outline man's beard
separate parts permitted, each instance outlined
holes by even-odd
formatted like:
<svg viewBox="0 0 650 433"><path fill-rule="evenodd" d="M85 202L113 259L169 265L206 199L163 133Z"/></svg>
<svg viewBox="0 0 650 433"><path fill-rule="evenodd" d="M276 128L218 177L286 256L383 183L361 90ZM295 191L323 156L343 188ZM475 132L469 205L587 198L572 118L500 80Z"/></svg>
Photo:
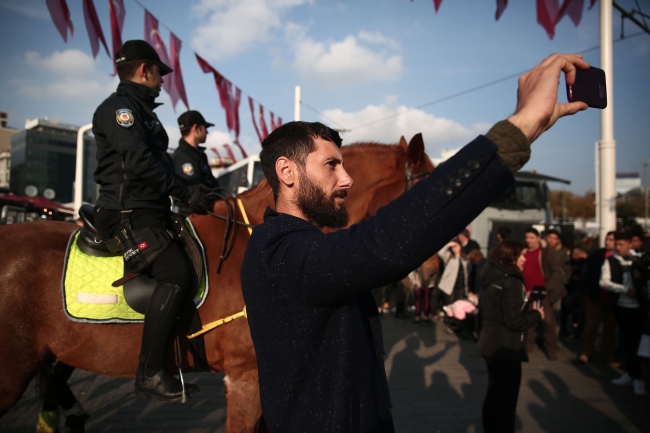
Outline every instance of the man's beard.
<svg viewBox="0 0 650 433"><path fill-rule="evenodd" d="M335 198L345 198L347 195L347 190L342 190L336 191L327 197L324 191L317 185L310 180L305 172L302 172L300 185L297 196L297 204L302 213L306 216L309 221L320 227L340 228L347 226L349 219L349 215L344 202L338 207Z"/></svg>

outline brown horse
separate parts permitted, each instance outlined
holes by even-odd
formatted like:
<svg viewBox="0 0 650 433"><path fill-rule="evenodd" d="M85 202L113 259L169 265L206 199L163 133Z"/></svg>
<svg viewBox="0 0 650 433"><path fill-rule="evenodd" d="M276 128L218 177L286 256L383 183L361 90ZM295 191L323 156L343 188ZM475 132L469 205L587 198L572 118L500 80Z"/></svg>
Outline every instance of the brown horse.
<svg viewBox="0 0 650 433"><path fill-rule="evenodd" d="M60 288L65 250L74 226L68 223L44 221L0 227L0 249L7 257L0 265L0 416L4 414L20 397L42 363L55 357L67 364L91 372L112 376L133 377L137 367L142 331L142 324L121 324L99 325L74 322L67 318L62 310ZM347 199L352 224L372 215L382 206L394 199L419 178L430 172L434 167L424 152L422 137L418 133L407 146L403 136L398 145L359 144L343 147L344 164L356 182ZM225 382L227 393L227 411L226 432L254 432L261 416L256 358L247 321L242 318L205 333L206 358L212 370L226 372ZM234 246L219 275L211 277L209 294L199 312L203 324L240 312L244 306L240 282L240 269L249 234L245 227L236 225ZM195 215L190 217L206 249L209 273L218 267L226 222L209 215ZM273 197L268 182L264 181L239 196L252 224L261 224L265 207L273 205ZM191 372L192 358L187 350L183 350L183 370ZM224 203L215 203L214 212L225 216ZM173 365L171 349L168 367Z"/></svg>

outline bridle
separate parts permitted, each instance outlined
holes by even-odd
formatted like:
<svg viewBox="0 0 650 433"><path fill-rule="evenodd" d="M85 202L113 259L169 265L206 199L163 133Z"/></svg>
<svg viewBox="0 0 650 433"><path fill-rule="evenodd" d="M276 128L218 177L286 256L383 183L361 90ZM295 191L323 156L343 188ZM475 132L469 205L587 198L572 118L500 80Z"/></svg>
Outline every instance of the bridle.
<svg viewBox="0 0 650 433"><path fill-rule="evenodd" d="M413 185L413 181L429 175L432 172L427 170L415 173L412 173L412 169L407 159L405 166L405 178L406 182L405 191L409 190Z"/></svg>

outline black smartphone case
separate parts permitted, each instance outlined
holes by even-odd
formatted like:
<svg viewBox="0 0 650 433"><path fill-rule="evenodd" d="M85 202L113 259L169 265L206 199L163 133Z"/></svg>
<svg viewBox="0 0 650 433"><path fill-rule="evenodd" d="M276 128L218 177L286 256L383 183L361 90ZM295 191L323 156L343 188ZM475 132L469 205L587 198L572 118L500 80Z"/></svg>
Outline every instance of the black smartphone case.
<svg viewBox="0 0 650 433"><path fill-rule="evenodd" d="M577 69L576 74L575 83L571 86L566 84L568 102L581 101L586 102L589 107L603 109L607 107L607 97L605 72L601 69L593 67L585 70Z"/></svg>

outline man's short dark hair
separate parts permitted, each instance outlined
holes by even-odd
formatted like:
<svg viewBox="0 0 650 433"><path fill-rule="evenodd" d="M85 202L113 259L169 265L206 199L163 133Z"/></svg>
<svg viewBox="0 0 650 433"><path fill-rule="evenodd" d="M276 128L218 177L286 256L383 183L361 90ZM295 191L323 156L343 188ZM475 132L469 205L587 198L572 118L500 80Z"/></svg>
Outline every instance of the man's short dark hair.
<svg viewBox="0 0 650 433"><path fill-rule="evenodd" d="M304 169L307 156L316 150L314 139L319 138L334 143L338 148L343 144L338 132L318 122L309 122L293 121L285 124L274 130L262 143L262 150L259 156L263 172L273 191L276 200L279 192L279 180L276 173L275 165L278 158L285 157L295 162L300 168Z"/></svg>
<svg viewBox="0 0 650 433"><path fill-rule="evenodd" d="M532 227L530 227L525 230L525 234L530 233L534 234L535 236L540 237L540 234L538 230Z"/></svg>
<svg viewBox="0 0 650 433"><path fill-rule="evenodd" d="M505 226L500 226L497 232L497 234L500 236L502 240L508 239L511 233L511 231L509 227Z"/></svg>
<svg viewBox="0 0 650 433"><path fill-rule="evenodd" d="M146 64L148 68L152 68L157 63L153 60L145 60L135 59L133 60L127 60L116 63L116 70L120 80L130 80L134 76L136 71L142 63ZM124 57L124 53L120 49L115 55L117 59Z"/></svg>
<svg viewBox="0 0 650 433"><path fill-rule="evenodd" d="M609 236L614 236L615 238L616 234L616 231L610 231L606 233L606 237Z"/></svg>
<svg viewBox="0 0 650 433"><path fill-rule="evenodd" d="M559 239L560 237L560 233L555 229L550 229L546 231L546 236L551 235L556 235Z"/></svg>
<svg viewBox="0 0 650 433"><path fill-rule="evenodd" d="M469 231L466 229L464 229L460 234L464 236L469 239L470 238Z"/></svg>
<svg viewBox="0 0 650 433"><path fill-rule="evenodd" d="M623 240L629 242L631 242L632 236L631 234L627 232L619 231L620 232L616 232L614 236L616 241Z"/></svg>

